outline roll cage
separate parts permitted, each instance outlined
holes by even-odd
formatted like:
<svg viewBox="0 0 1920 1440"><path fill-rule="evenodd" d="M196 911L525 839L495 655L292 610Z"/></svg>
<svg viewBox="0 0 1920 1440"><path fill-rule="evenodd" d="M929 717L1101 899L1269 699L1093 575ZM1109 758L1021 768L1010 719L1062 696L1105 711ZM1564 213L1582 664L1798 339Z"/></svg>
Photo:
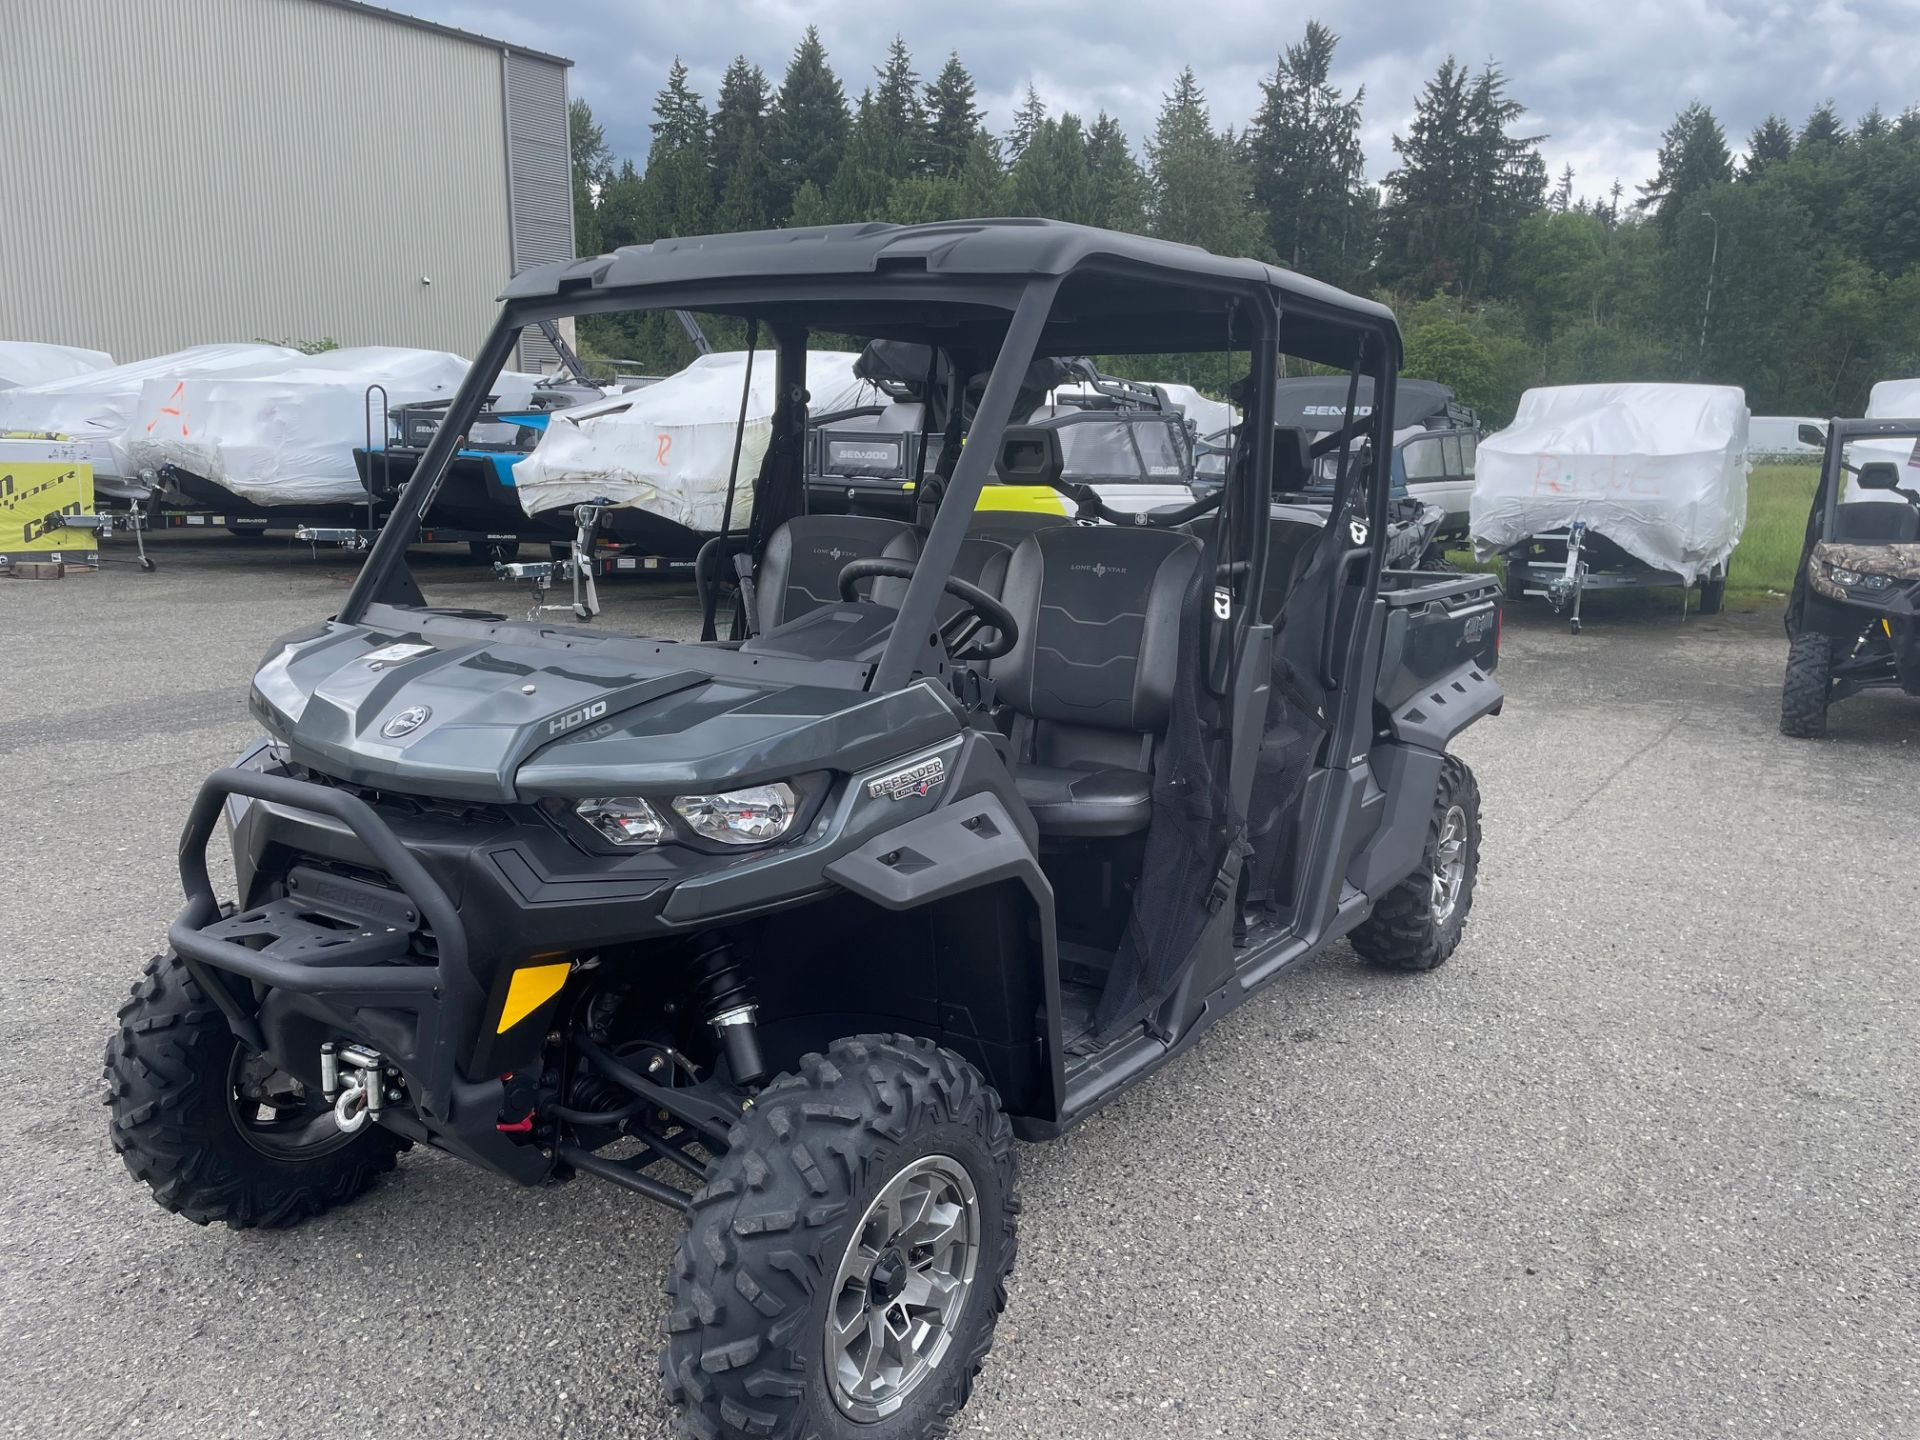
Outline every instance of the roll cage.
<svg viewBox="0 0 1920 1440"><path fill-rule="evenodd" d="M1356 403L1361 380L1374 390L1394 385L1401 350L1398 329L1386 308L1256 261L1220 257L1190 247L1052 222L1011 220L906 227L859 225L658 242L525 271L504 291L501 314L340 610L340 621L357 624L374 602L430 609L405 564L405 541L427 512L468 426L478 417L522 330L570 317L633 311L692 311L737 317L772 351L778 396L770 441L757 474L734 479L754 492L748 546L756 559L775 525L806 507L807 336L819 333L926 344L946 355L953 377L988 373L963 446L941 485L914 576L901 597L890 639L867 684L872 692L895 690L915 681L942 592L999 452L1036 359L1101 353L1245 352L1250 407L1221 495L1220 589L1230 600L1214 602L1216 654L1237 655L1245 628L1257 618L1266 577L1268 527L1249 518L1266 515L1274 466L1275 372L1282 353L1350 371L1342 437L1370 436L1364 474L1342 475L1341 491L1364 485L1366 514L1384 513L1391 475L1388 417ZM1385 529L1374 527L1352 557L1366 562L1368 603L1384 556Z"/></svg>

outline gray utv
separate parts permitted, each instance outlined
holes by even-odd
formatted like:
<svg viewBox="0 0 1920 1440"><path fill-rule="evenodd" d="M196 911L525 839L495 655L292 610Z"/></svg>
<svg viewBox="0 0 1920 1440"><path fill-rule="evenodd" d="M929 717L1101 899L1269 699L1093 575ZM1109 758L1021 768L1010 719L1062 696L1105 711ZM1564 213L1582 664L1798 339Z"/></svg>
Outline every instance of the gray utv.
<svg viewBox="0 0 1920 1440"><path fill-rule="evenodd" d="M1453 952L1472 905L1481 834L1477 785L1448 742L1502 702L1494 677L1500 594L1489 578L1390 572L1382 563L1391 438L1352 399L1360 378L1392 386L1401 342L1389 311L1280 269L1172 244L1052 223L1008 219L902 228L868 225L673 240L526 271L338 614L278 641L252 680L260 743L202 785L180 845L186 904L121 1014L107 1053L113 1143L162 1205L201 1223L284 1226L356 1197L409 1146L424 1143L529 1186L592 1175L681 1212L661 1372L685 1435L918 1437L942 1432L966 1400L1005 1299L1016 1243L1016 1140L1056 1137L1170 1061L1282 971L1342 939L1377 964L1426 971ZM731 638L685 643L428 603L403 550L521 328L566 316L679 307L743 320L780 393L770 443L738 485ZM1206 351L1243 361L1259 400L1218 493L1177 513L1117 514L1064 479L1058 432L1009 422L1035 356ZM933 346L956 383L985 380L967 429L928 434L912 521L806 514L807 337L813 332ZM1269 502L1313 473L1310 437L1270 421L1280 354L1352 372L1333 454L1373 458L1336 465L1332 515L1301 522ZM1108 524L976 508L987 485L1057 486ZM225 821L238 891L221 899L205 851Z"/></svg>

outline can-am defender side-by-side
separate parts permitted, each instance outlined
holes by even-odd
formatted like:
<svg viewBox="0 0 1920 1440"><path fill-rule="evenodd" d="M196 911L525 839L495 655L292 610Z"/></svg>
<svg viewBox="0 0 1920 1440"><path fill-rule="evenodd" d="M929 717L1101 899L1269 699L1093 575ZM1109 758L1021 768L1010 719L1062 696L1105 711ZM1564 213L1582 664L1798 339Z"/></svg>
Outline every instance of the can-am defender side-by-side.
<svg viewBox="0 0 1920 1440"><path fill-rule="evenodd" d="M1388 572L1378 527L1390 477L1381 418L1354 416L1333 442L1372 433L1368 467L1339 466L1332 524L1269 514L1271 490L1299 487L1314 465L1306 434L1270 425L1273 373L1282 352L1392 384L1401 346L1390 312L1287 271L1178 245L1047 222L1004 220L906 227L867 225L674 240L526 271L337 616L280 640L256 672L249 700L266 738L203 785L181 839L186 904L121 1014L107 1059L114 1145L164 1206L204 1223L286 1225L354 1197L409 1144L426 1144L528 1185L593 1175L681 1211L662 1371L683 1432L703 1436L922 1436L941 1432L966 1400L1006 1296L1018 1210L1014 1140L1056 1137L1185 1050L1255 991L1341 937L1381 965L1428 970L1454 951L1473 900L1480 841L1478 788L1448 742L1497 707L1498 588L1489 578ZM740 639L683 643L428 604L406 568L404 544L523 325L650 306L739 316L777 374L781 399L761 462L741 483ZM975 510L988 482L1067 485L1057 430L1014 423L1013 401L1035 356L1203 351L1244 359L1259 399L1220 493L1176 513L1098 524ZM917 524L804 514L808 336L819 333L928 344L984 387L964 440L918 491ZM224 818L239 891L222 903L205 852Z"/></svg>
<svg viewBox="0 0 1920 1440"><path fill-rule="evenodd" d="M1783 684L1780 730L1792 738L1816 738L1825 734L1829 705L1869 689L1892 689L1920 696L1920 476L1910 458L1920 451L1920 419L1834 419L1825 429L1811 423L1800 428L1802 442L1823 446L1822 473L1812 503L1801 560L1786 618L1789 647Z"/></svg>

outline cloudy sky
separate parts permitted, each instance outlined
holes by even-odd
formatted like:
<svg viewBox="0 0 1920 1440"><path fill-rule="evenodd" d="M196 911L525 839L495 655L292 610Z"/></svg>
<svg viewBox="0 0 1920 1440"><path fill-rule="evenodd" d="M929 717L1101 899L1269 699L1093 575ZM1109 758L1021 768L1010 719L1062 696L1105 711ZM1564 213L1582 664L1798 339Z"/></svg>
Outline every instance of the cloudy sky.
<svg viewBox="0 0 1920 1440"><path fill-rule="evenodd" d="M896 7L836 0L575 0L535 7L487 0L385 0L414 14L571 57L573 95L588 99L618 155L643 156L651 101L675 54L689 65L694 85L710 102L729 58L743 52L777 83L805 24L816 23L850 97L866 84L898 27L924 79L957 49L975 77L995 132L1004 133L1013 107L1031 80L1054 113L1070 109L1088 118L1104 107L1120 118L1137 150L1178 67L1191 63L1207 92L1217 125L1244 126L1259 101L1258 82L1313 16L1341 35L1335 79L1348 89L1366 87L1366 160L1376 180L1392 166L1391 136L1404 125L1422 84L1449 52L1475 66L1492 59L1503 67L1554 172L1571 162L1578 194L1602 194L1617 175L1630 188L1650 175L1659 135L1676 110L1696 97L1713 106L1737 151L1754 125L1775 109L1797 126L1811 109L1831 97L1849 124L1876 102L1891 115L1920 100L1910 40L1920 22L1920 0L1456 0L1452 3L1324 0L1308 9L1232 0L1186 6L1130 0L1085 4L974 0L965 5Z"/></svg>

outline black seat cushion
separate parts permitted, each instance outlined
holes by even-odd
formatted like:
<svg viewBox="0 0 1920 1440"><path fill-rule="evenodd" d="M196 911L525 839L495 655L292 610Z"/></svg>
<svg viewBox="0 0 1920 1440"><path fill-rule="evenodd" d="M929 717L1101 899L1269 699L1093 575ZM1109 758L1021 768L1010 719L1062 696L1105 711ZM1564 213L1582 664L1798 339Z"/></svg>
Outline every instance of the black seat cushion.
<svg viewBox="0 0 1920 1440"><path fill-rule="evenodd" d="M1115 768L1085 769L1022 764L1014 766L1015 786L1044 834L1072 837L1111 837L1144 831L1150 822L1152 777L1144 771Z"/></svg>
<svg viewBox="0 0 1920 1440"><path fill-rule="evenodd" d="M962 541L951 572L954 577L974 584L997 597L1002 590L1012 552L1011 546L983 537L969 536ZM870 598L876 603L898 608L904 600L908 582L894 577L880 577L874 581ZM965 602L950 593L943 592L936 613L936 624L944 625L965 609ZM884 552L887 558L914 558L918 552L917 542L911 550L897 540Z"/></svg>
<svg viewBox="0 0 1920 1440"><path fill-rule="evenodd" d="M1164 731L1170 714L1182 608L1199 560L1201 547L1194 537L1164 530L1069 525L1039 529L1022 542L1009 563L1002 598L1021 626L1015 649L991 665L997 691L1021 719L1022 746L1013 775L1043 834L1069 836L1119 836L1146 829L1151 818L1151 739Z"/></svg>
<svg viewBox="0 0 1920 1440"><path fill-rule="evenodd" d="M842 569L853 560L890 554L910 558L918 553L918 536L905 522L873 517L844 515L799 515L779 526L768 541L756 578L756 615L758 632L763 633L820 607L839 601L838 578Z"/></svg>
<svg viewBox="0 0 1920 1440"><path fill-rule="evenodd" d="M1201 550L1195 537L1158 529L1071 525L1038 530L1021 543L1010 562L1002 598L1021 626L1015 650L994 663L993 674L1002 697L1018 711L1034 718L1135 734L1153 734L1165 729L1177 654L1181 606Z"/></svg>

